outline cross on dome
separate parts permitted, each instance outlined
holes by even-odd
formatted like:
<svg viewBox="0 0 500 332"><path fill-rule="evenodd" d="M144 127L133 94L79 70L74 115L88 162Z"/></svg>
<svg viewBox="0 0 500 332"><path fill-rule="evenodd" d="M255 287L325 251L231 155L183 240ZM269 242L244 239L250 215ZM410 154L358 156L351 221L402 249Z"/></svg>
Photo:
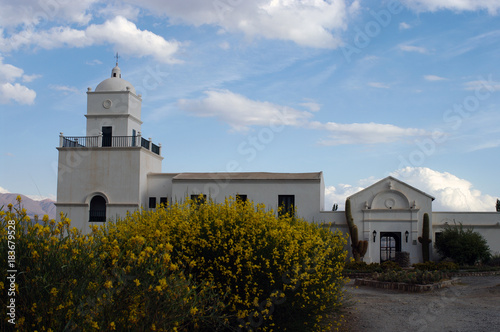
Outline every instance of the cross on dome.
<svg viewBox="0 0 500 332"><path fill-rule="evenodd" d="M116 65L112 70L111 78L112 77L113 79L113 77L117 78L121 78L121 71L119 67L118 66L118 62L119 58L118 51L115 56L116 60Z"/></svg>
<svg viewBox="0 0 500 332"><path fill-rule="evenodd" d="M118 65L119 56L117 52L115 56L116 62L116 66L112 70L111 77L103 81L96 87L95 92L114 91L129 91L136 94L136 90L131 83L123 79L121 75L121 70Z"/></svg>

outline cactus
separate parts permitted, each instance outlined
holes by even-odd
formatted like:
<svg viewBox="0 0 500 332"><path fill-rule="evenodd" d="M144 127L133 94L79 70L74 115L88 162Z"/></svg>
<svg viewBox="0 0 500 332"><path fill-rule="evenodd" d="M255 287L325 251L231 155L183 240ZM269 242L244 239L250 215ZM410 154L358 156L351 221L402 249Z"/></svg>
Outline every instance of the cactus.
<svg viewBox="0 0 500 332"><path fill-rule="evenodd" d="M351 241L352 252L354 257L355 261L361 261L361 258L366 254L368 246L368 241L364 240L359 242L358 233L358 228L354 223L351 211L350 201L348 198L346 201L345 210L346 220L348 225Z"/></svg>
<svg viewBox="0 0 500 332"><path fill-rule="evenodd" d="M418 237L418 241L422 244L422 253L424 262L430 261L429 260L430 256L429 249L429 245L431 241L429 237L429 216L426 212L423 217L423 225L422 236Z"/></svg>

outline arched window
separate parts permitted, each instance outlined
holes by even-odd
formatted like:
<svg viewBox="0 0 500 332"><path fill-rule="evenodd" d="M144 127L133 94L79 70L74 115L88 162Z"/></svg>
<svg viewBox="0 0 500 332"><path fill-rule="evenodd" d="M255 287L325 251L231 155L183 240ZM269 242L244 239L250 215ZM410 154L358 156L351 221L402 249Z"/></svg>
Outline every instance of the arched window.
<svg viewBox="0 0 500 332"><path fill-rule="evenodd" d="M105 222L106 220L106 201L103 196L97 195L92 198L90 202L89 218L89 222Z"/></svg>

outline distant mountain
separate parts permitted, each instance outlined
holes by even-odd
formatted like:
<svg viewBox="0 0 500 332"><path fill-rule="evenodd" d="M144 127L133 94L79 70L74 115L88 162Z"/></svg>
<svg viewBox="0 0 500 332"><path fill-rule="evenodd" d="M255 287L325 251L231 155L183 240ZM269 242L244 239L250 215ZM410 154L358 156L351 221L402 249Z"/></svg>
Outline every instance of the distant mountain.
<svg viewBox="0 0 500 332"><path fill-rule="evenodd" d="M56 208L53 200L49 199L39 200L41 201L34 200L26 196L21 194L11 193L0 193L0 207L4 206L4 210L7 209L7 205L11 203L15 206L17 206L17 202L16 199L19 194L21 197L21 206L26 209L27 215L33 218L35 214L38 215L40 220L41 220L44 215L48 215L50 219L55 219L56 215Z"/></svg>

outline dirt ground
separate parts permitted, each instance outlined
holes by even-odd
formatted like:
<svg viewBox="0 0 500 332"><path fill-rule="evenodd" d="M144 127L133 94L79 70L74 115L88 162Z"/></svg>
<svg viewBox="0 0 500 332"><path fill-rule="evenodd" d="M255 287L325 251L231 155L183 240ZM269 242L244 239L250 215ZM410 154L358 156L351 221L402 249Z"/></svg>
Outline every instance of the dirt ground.
<svg viewBox="0 0 500 332"><path fill-rule="evenodd" d="M461 277L459 282L452 286L429 292L421 293L406 293L393 290L385 290L362 286L356 287L353 280L346 286L348 299L345 315L347 322L344 330L352 332L359 332L374 331L381 332L406 331L431 332L435 331L444 332L500 331L500 276L483 276L481 277Z"/></svg>

